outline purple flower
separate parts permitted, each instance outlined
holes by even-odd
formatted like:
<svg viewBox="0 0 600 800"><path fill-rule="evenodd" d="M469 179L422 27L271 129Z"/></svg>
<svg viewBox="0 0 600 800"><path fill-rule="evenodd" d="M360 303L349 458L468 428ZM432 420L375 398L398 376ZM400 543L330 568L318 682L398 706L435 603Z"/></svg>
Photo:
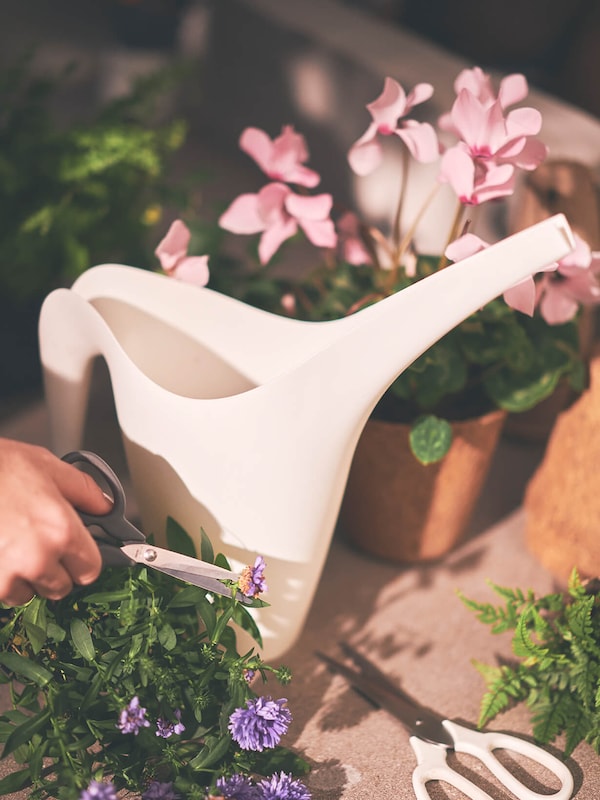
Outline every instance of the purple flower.
<svg viewBox="0 0 600 800"><path fill-rule="evenodd" d="M266 564L263 557L259 555L256 559L253 567L247 566L243 569L238 582L239 589L245 596L252 597L256 597L260 594L267 591L267 585L264 576L264 572Z"/></svg>
<svg viewBox="0 0 600 800"><path fill-rule="evenodd" d="M288 701L284 698L275 701L270 697L258 697L260 698L246 700L246 708L238 708L230 715L228 727L233 739L245 750L261 751L266 748L273 748L279 743L281 736L286 733L292 718L290 711L284 706Z"/></svg>
<svg viewBox="0 0 600 800"><path fill-rule="evenodd" d="M172 782L163 783L156 781L152 781L147 788L142 794L142 800L177 800L181 796L176 792L174 791Z"/></svg>
<svg viewBox="0 0 600 800"><path fill-rule="evenodd" d="M219 793L227 800L260 800L260 796L256 787L249 778L240 774L235 774L227 778L217 778L216 787Z"/></svg>
<svg viewBox="0 0 600 800"><path fill-rule="evenodd" d="M181 721L181 711L176 708L174 715L176 722L171 721L165 718L161 717L157 720L156 727L157 725L156 736L158 736L166 739L175 734L180 734L185 731L185 727Z"/></svg>
<svg viewBox="0 0 600 800"><path fill-rule="evenodd" d="M127 707L120 712L118 727L124 735L131 733L137 735L142 727L148 727L150 724L146 717L146 709L140 706L138 697L134 696Z"/></svg>
<svg viewBox="0 0 600 800"><path fill-rule="evenodd" d="M116 790L112 782L104 783L92 780L87 789L82 791L80 794L79 800L117 800L117 795Z"/></svg>
<svg viewBox="0 0 600 800"><path fill-rule="evenodd" d="M311 800L311 794L307 788L301 781L294 779L292 775L281 771L279 774L274 774L268 779L264 779L259 782L257 786L260 800Z"/></svg>

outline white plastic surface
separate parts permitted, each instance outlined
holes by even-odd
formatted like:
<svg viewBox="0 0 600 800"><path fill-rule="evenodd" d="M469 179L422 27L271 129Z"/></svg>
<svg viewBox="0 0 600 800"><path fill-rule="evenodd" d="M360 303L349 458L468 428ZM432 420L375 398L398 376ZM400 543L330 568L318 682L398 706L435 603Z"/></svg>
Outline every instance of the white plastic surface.
<svg viewBox="0 0 600 800"><path fill-rule="evenodd" d="M204 527L216 550L226 553L235 568L252 562L258 553L266 558L269 608L256 613L265 640L264 657L276 659L295 642L304 622L327 554L356 442L374 405L396 377L435 341L506 288L569 253L573 247L572 233L563 215L554 216L345 319L312 324L266 313L215 292L135 268L105 264L85 272L70 289L55 290L45 299L40 316L40 344L53 446L58 455L80 448L93 358L100 355L107 361L130 472L145 532L161 538L167 515L173 516L193 537Z"/></svg>

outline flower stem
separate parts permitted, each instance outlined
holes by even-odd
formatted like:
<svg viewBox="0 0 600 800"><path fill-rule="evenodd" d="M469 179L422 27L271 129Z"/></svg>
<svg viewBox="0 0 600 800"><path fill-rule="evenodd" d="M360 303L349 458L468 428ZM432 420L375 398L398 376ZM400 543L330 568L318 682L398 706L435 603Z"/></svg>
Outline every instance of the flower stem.
<svg viewBox="0 0 600 800"><path fill-rule="evenodd" d="M463 205L459 200L457 207L444 250L440 257L437 270L443 269L449 265L449 260L444 253L449 244L454 241L457 237L461 226L464 209Z"/></svg>

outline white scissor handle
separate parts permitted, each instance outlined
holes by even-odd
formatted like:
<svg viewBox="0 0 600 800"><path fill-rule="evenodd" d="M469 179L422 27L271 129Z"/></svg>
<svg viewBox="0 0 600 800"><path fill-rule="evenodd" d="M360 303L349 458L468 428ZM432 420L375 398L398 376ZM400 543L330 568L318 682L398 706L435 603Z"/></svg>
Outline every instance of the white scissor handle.
<svg viewBox="0 0 600 800"><path fill-rule="evenodd" d="M442 745L435 744L412 736L409 741L419 763L413 772L412 779L413 787L417 800L432 800L426 784L433 781L441 781L454 787L472 800L494 800L485 791L456 771L447 762L447 748Z"/></svg>
<svg viewBox="0 0 600 800"><path fill-rule="evenodd" d="M500 782L520 800L569 800L573 794L574 782L572 774L566 764L545 749L522 738L498 732L479 732L445 719L443 724L453 738L455 751L469 754L481 760ZM562 784L556 792L550 794L546 793L541 794L530 789L519 780L499 761L493 751L501 749L521 754L544 767L554 774Z"/></svg>

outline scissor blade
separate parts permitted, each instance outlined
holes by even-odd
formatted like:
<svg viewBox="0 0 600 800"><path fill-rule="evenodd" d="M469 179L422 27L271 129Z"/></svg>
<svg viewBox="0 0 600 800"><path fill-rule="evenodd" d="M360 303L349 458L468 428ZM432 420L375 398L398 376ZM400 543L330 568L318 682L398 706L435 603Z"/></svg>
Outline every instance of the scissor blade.
<svg viewBox="0 0 600 800"><path fill-rule="evenodd" d="M121 546L121 551L135 562L140 563L207 590L225 596L231 596L231 588L220 582L226 580L235 582L240 578L240 574L227 569L201 560L152 545L133 543ZM238 592L236 598L245 602L249 602L248 598Z"/></svg>
<svg viewBox="0 0 600 800"><path fill-rule="evenodd" d="M361 671L347 666L322 653L316 653L331 669L344 677L354 689L375 705L394 715L407 729L413 735L448 748L453 748L454 741L442 724L442 718L417 704L389 681L377 668L361 656L357 655L368 668Z"/></svg>

